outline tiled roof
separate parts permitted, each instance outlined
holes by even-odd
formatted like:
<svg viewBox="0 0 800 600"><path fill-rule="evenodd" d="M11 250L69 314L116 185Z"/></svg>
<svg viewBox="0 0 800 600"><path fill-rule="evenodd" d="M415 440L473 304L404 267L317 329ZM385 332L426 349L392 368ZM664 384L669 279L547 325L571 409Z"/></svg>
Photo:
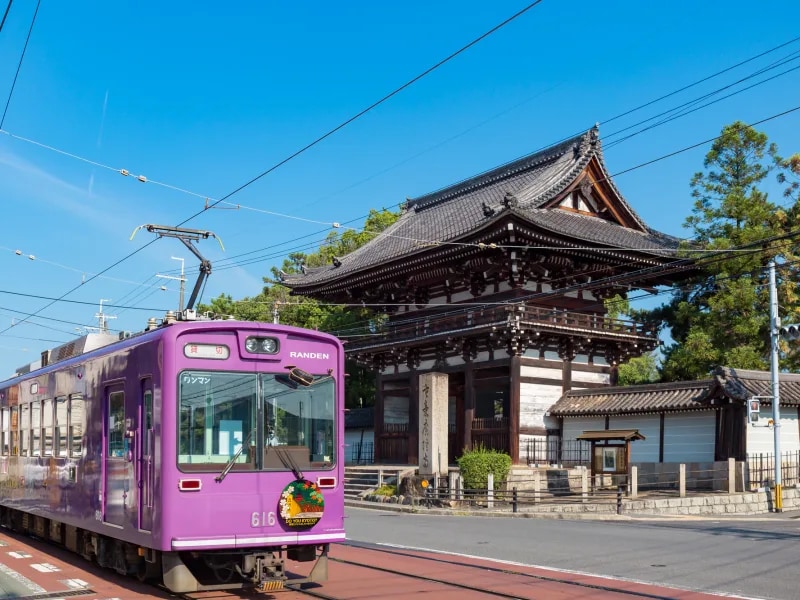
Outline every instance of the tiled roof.
<svg viewBox="0 0 800 600"><path fill-rule="evenodd" d="M752 396L771 397L771 374L767 372L719 367L712 373L712 378L703 380L632 386L597 388L567 392L551 407L549 414L557 417L606 415L688 410L705 408L709 399L726 397L743 402ZM781 406L800 406L800 374L780 374L780 389ZM762 398L762 404L771 404L770 400Z"/></svg>
<svg viewBox="0 0 800 600"><path fill-rule="evenodd" d="M357 272L425 251L434 243L458 242L468 234L479 230L513 211L522 221L544 230L573 237L595 245L605 245L612 248L638 249L644 252L659 255L672 254L679 240L648 228L614 186L605 168L596 128L566 141L435 192L408 201L406 209L399 219L382 234L360 248L340 259L341 264L308 269L305 275L291 275L284 280L289 288L301 288L338 280ZM637 231L600 219L556 209L544 209L544 205L570 185L595 156L603 176L617 196L620 210L625 213L628 221L636 224L642 231ZM516 207L508 209L502 203L507 194L513 194L517 201ZM485 215L484 206L491 208L494 214Z"/></svg>
<svg viewBox="0 0 800 600"><path fill-rule="evenodd" d="M772 394L771 373L763 371L748 370L727 368L718 368L714 373L719 384L729 397L745 400L752 396L762 396L762 404L771 404L770 398ZM800 406L800 374L779 373L779 393L781 406L787 405L792 406Z"/></svg>
<svg viewBox="0 0 800 600"><path fill-rule="evenodd" d="M551 407L549 413L554 416L585 416L685 410L703 407L702 401L714 383L714 379L697 381L618 387L596 388L568 392Z"/></svg>

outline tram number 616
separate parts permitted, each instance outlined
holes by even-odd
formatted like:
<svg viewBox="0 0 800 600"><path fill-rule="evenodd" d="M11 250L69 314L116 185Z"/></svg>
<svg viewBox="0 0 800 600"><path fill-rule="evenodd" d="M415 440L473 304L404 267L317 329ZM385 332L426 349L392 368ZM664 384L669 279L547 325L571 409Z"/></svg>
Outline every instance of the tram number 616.
<svg viewBox="0 0 800 600"><path fill-rule="evenodd" d="M251 527L255 527L274 526L276 523L276 516L275 512L269 511L271 512L253 512L251 515Z"/></svg>

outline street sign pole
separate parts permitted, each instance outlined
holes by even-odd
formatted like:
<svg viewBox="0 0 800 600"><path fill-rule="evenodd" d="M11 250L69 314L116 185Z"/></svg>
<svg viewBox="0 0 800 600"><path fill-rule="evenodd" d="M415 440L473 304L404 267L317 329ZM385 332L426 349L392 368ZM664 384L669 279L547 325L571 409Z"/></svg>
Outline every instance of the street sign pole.
<svg viewBox="0 0 800 600"><path fill-rule="evenodd" d="M782 498L781 458L780 449L780 433L781 429L780 418L779 371L779 344L781 324L778 314L778 305L775 268L775 263L772 259L768 265L769 271L770 321L771 366L773 421L774 431L774 458L775 464L774 499L774 512L782 512L783 507Z"/></svg>

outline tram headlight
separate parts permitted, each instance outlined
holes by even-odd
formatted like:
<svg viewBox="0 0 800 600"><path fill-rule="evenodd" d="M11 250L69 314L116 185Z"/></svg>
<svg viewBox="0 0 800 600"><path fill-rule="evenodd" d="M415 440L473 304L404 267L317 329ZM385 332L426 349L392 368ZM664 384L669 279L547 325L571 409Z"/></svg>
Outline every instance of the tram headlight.
<svg viewBox="0 0 800 600"><path fill-rule="evenodd" d="M266 337L248 337L245 342L245 347L247 352L255 354L277 354L279 347L278 341L276 338Z"/></svg>

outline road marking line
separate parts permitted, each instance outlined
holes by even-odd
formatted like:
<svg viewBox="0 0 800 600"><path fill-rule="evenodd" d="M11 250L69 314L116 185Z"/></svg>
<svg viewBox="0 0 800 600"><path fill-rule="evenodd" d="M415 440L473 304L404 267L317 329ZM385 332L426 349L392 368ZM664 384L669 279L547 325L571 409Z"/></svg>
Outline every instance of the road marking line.
<svg viewBox="0 0 800 600"><path fill-rule="evenodd" d="M19 559L20 558L31 558L32 556L33 555L24 552L20 552L14 551L8 553L11 557Z"/></svg>
<svg viewBox="0 0 800 600"><path fill-rule="evenodd" d="M0 563L0 572L27 587L30 589L32 594L41 594L46 593L45 589L4 564Z"/></svg>
<svg viewBox="0 0 800 600"><path fill-rule="evenodd" d="M43 572L57 572L61 569L57 567L48 563L43 563L41 564L31 564L30 566L38 571Z"/></svg>
<svg viewBox="0 0 800 600"><path fill-rule="evenodd" d="M454 552L389 543L378 542L374 545L413 551L420 551L499 563L514 566L534 568L553 572L586 576L613 581L620 581L684 591L698 591L670 584L664 584L624 577L605 575L587 572L532 564ZM725 592L710 591L702 591L706 595L743 600L760 600L750 596L743 596ZM358 545L352 546L358 548Z"/></svg>

